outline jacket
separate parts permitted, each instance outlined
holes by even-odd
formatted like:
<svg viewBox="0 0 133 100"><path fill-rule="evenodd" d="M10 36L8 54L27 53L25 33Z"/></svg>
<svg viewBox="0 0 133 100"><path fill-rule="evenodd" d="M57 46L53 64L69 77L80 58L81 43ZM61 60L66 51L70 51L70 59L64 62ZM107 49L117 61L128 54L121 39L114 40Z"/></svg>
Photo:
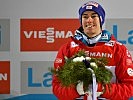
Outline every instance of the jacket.
<svg viewBox="0 0 133 100"><path fill-rule="evenodd" d="M103 56L107 58L109 62L107 66L105 67L112 71L113 75L113 77L111 81L111 85L106 84L104 88L105 88L105 92L100 96L103 98L105 98L111 100L128 100L132 95L133 97L133 65L131 56L129 52L125 46L117 41L114 37L114 36L109 33L109 32L104 30L101 37L95 45L90 47L86 45L84 41L83 42L81 38L77 38L78 36L71 37L70 40L59 49L58 53L54 62L54 67L55 69L64 65L65 61L64 56L70 57L80 50L83 49L85 50L87 55L90 57L94 57L98 58L99 57L103 57ZM74 100L80 96L77 92L75 86L71 87L63 87L56 76L53 76L52 85L52 90L55 96L60 100ZM96 91L100 91L102 90L102 86L99 82L98 85L98 90ZM86 100L86 98L88 97L84 96L84 100Z"/></svg>

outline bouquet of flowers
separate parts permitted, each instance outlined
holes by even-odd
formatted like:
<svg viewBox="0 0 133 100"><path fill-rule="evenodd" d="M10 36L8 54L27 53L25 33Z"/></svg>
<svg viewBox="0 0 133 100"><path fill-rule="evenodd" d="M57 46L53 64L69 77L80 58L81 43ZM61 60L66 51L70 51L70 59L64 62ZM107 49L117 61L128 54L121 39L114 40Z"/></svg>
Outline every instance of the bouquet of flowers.
<svg viewBox="0 0 133 100"><path fill-rule="evenodd" d="M70 58L65 57L66 63L64 65L57 69L52 69L51 67L51 72L58 77L59 81L63 84L62 85L67 87L70 86L74 85L76 86L80 80L81 81L82 81L84 85L84 90L86 91L88 89L88 85L91 84L92 84L92 74L88 68L91 68L94 72L96 76L96 81L101 83L103 84L110 83L111 80L113 75L112 76L112 72L105 68L105 66L108 62L106 58L105 57L99 58L93 58L87 57L84 50L80 50L80 51Z"/></svg>

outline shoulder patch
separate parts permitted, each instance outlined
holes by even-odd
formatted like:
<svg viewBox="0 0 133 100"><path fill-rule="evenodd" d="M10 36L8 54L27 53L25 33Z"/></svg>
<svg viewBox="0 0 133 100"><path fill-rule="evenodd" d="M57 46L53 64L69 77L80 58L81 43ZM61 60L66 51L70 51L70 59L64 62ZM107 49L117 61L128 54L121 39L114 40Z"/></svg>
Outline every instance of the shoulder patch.
<svg viewBox="0 0 133 100"><path fill-rule="evenodd" d="M110 40L112 41L110 41L106 43L105 44L105 45L110 46L115 46L113 45L117 42Z"/></svg>
<svg viewBox="0 0 133 100"><path fill-rule="evenodd" d="M71 45L72 49L73 47L77 47L79 45L77 44L73 41L72 40Z"/></svg>

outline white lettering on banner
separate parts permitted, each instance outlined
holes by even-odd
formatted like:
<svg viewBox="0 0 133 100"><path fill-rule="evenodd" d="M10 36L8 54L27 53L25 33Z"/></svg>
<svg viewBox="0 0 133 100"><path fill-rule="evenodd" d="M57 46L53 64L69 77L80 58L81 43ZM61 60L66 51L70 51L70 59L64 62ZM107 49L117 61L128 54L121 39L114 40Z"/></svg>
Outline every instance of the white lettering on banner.
<svg viewBox="0 0 133 100"><path fill-rule="evenodd" d="M46 38L45 33L45 31L30 31L29 33L26 31L24 31L24 34L26 38L31 38L33 35L33 38Z"/></svg>
<svg viewBox="0 0 133 100"><path fill-rule="evenodd" d="M67 38L73 35L71 31L68 31L65 37L65 31L56 31L56 38Z"/></svg>
<svg viewBox="0 0 133 100"><path fill-rule="evenodd" d="M0 74L0 80L7 80L7 73L2 74L1 72Z"/></svg>
<svg viewBox="0 0 133 100"><path fill-rule="evenodd" d="M65 36L64 35L64 31L56 31L56 38L64 38Z"/></svg>
<svg viewBox="0 0 133 100"><path fill-rule="evenodd" d="M49 27L47 28L45 29L47 30L39 31L31 31L33 30L29 31L23 31L24 34L27 39L34 38L38 38L43 39L41 38L46 38L46 43L54 43L56 37L57 38L67 38L71 36L73 36L74 32L73 34L72 31L67 31L67 32L62 30L60 31L56 30L58 31L55 31L54 27Z"/></svg>
<svg viewBox="0 0 133 100"><path fill-rule="evenodd" d="M98 52L92 52L86 51L86 54L91 57L98 57L96 56L103 57L112 58L112 54L108 53Z"/></svg>
<svg viewBox="0 0 133 100"><path fill-rule="evenodd" d="M47 31L46 35L47 33L47 43L53 43L54 41L54 28L48 28L46 29Z"/></svg>

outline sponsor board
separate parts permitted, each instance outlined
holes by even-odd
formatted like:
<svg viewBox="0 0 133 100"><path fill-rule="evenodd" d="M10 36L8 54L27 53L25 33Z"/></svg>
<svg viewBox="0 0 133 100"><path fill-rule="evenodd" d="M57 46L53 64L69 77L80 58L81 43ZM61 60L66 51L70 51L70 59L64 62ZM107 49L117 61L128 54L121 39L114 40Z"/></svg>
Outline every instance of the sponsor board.
<svg viewBox="0 0 133 100"><path fill-rule="evenodd" d="M0 94L10 94L10 62L8 61L0 61Z"/></svg>
<svg viewBox="0 0 133 100"><path fill-rule="evenodd" d="M61 45L67 42L69 37L74 35L75 31L79 26L79 20L77 19L21 19L20 22L20 40L21 51L58 51Z"/></svg>
<svg viewBox="0 0 133 100"><path fill-rule="evenodd" d="M10 51L10 19L0 19L0 51Z"/></svg>
<svg viewBox="0 0 133 100"><path fill-rule="evenodd" d="M51 67L52 67L53 62L51 61L22 61L21 64L21 93L26 94L52 94L51 90L52 82L52 76L51 72L48 71L48 68Z"/></svg>
<svg viewBox="0 0 133 100"><path fill-rule="evenodd" d="M129 19L125 18L127 19L122 18L120 19L107 19L105 25L105 29L109 31L113 34L114 34L114 35L118 41L124 44L129 50L129 51L133 51L133 19Z"/></svg>

